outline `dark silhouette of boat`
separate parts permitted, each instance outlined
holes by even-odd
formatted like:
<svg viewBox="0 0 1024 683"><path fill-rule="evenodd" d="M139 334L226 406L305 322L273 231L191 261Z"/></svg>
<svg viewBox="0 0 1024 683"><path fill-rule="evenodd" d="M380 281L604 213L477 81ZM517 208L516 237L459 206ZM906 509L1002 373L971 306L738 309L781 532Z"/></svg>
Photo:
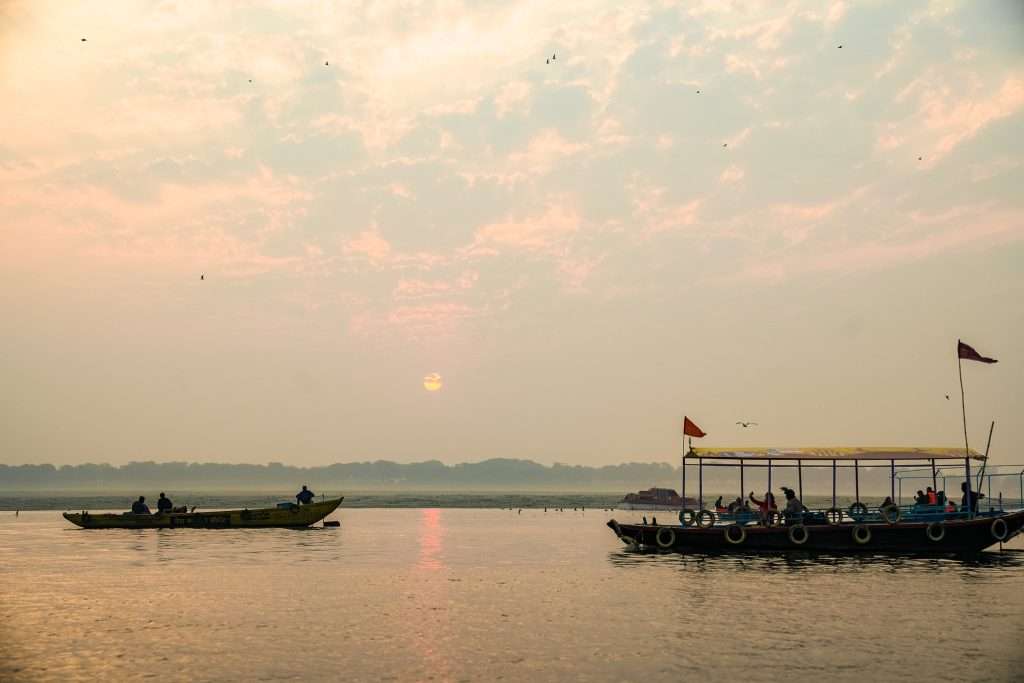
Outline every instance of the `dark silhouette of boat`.
<svg viewBox="0 0 1024 683"><path fill-rule="evenodd" d="M697 505L696 499L690 498L685 500L673 489L653 487L647 490L626 494L619 504L619 508L628 509L659 510L681 510L687 505Z"/></svg>
<svg viewBox="0 0 1024 683"><path fill-rule="evenodd" d="M64 518L80 527L89 529L199 528L212 529L239 528L296 528L307 527L327 517L340 505L344 498L340 497L306 505L282 504L273 508L148 514L120 513L63 513Z"/></svg>
<svg viewBox="0 0 1024 683"><path fill-rule="evenodd" d="M956 448L709 449L691 450L683 458L683 492L685 496L687 461L697 461L699 510L681 509L678 524L625 524L612 519L607 524L628 546L668 551L695 553L791 552L934 554L974 554L1019 535L1024 527L1024 509L1004 510L1001 500L979 505L979 494L969 488L964 491L965 505L960 509L950 502L942 505L898 505L893 501L874 508L860 501L859 468L861 461L890 467L891 501L895 500L895 475L899 468L919 468L926 463L934 474L936 461L962 460L964 464L965 481L971 482L971 460L986 460L986 456ZM726 512L703 507L703 468L709 466L738 468L741 493L746 468L767 468L770 491L773 469L795 470L800 489L798 501L803 499L802 472L807 466L832 468L832 508L814 511L801 505L799 511L780 512L775 510ZM856 492L854 502L843 510L836 506L836 471L843 468L853 469Z"/></svg>

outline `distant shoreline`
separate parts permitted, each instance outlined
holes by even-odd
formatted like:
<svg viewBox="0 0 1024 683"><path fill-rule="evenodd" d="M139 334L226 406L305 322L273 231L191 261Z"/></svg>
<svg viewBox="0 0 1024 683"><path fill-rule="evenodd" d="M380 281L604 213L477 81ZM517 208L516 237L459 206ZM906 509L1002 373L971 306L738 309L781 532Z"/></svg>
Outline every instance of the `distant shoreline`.
<svg viewBox="0 0 1024 683"><path fill-rule="evenodd" d="M414 491L343 491L314 488L318 496L345 495L342 508L395 508L418 509L428 508L517 509L617 509L625 492L547 491L462 492ZM146 489L128 491L82 492L0 492L0 512L11 513L15 511L110 510L127 509L138 494L154 500L159 492ZM267 491L230 492L224 491L178 491L166 489L175 504L197 506L201 509L226 509L270 507L278 502L291 500L295 492ZM810 504L826 502L831 496L809 494L805 501ZM705 493L705 507L711 507L719 492ZM853 501L851 497L841 496L836 500L843 505ZM628 512L640 515L645 510L635 509Z"/></svg>

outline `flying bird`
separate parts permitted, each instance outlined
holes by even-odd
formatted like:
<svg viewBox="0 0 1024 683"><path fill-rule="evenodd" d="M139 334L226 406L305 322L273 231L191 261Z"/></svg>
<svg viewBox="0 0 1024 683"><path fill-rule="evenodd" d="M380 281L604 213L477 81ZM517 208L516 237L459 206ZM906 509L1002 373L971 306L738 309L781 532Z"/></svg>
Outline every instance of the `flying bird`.
<svg viewBox="0 0 1024 683"><path fill-rule="evenodd" d="M555 60L556 58L556 53L552 53L554 54L552 55L551 60Z"/></svg>
<svg viewBox="0 0 1024 683"><path fill-rule="evenodd" d="M698 88L698 90L696 90L696 94L701 94L701 92Z"/></svg>
<svg viewBox="0 0 1024 683"><path fill-rule="evenodd" d="M751 422L737 421L736 423L737 425L741 425L743 428L747 428L751 426L756 426L759 424L755 422Z"/></svg>
<svg viewBox="0 0 1024 683"><path fill-rule="evenodd" d="M841 44L837 46L837 49L842 49L843 45Z"/></svg>
<svg viewBox="0 0 1024 683"><path fill-rule="evenodd" d="M919 161L923 160L923 159L920 155L918 158Z"/></svg>
<svg viewBox="0 0 1024 683"><path fill-rule="evenodd" d="M205 275L203 274L202 273L200 278L202 282L205 278Z"/></svg>
<svg viewBox="0 0 1024 683"><path fill-rule="evenodd" d="M950 400L950 396L949 395L945 395L946 400Z"/></svg>
<svg viewBox="0 0 1024 683"><path fill-rule="evenodd" d="M546 59L546 64L550 64L550 59Z"/></svg>
<svg viewBox="0 0 1024 683"><path fill-rule="evenodd" d="M328 66L329 64L329 62L327 61L324 62L325 66Z"/></svg>
<svg viewBox="0 0 1024 683"><path fill-rule="evenodd" d="M84 36L82 39L81 37L81 42L87 42L87 40Z"/></svg>
<svg viewBox="0 0 1024 683"><path fill-rule="evenodd" d="M723 143L722 146L723 148L727 147L727 143Z"/></svg>

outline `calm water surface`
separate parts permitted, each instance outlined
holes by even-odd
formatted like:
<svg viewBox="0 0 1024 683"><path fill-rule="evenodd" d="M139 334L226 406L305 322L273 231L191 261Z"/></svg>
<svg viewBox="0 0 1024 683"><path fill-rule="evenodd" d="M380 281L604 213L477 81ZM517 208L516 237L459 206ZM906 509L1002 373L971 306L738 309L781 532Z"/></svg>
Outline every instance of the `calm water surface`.
<svg viewBox="0 0 1024 683"><path fill-rule="evenodd" d="M1021 552L990 553L980 560L871 558L697 557L627 553L604 524L607 513L448 509L342 509L340 529L278 530L77 530L53 512L0 513L0 680L204 680L237 681L296 679L486 681L767 680L1024 680L1024 543L1007 546ZM617 512L622 521L640 513Z"/></svg>

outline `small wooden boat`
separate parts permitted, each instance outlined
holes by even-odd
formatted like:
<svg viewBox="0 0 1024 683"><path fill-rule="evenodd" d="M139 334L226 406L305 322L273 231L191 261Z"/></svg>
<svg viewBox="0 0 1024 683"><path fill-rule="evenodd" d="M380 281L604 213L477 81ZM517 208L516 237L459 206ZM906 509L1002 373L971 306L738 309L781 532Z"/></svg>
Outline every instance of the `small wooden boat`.
<svg viewBox="0 0 1024 683"><path fill-rule="evenodd" d="M306 505L289 504L272 508L154 514L112 513L93 514L88 512L74 513L63 513L63 517L77 526L88 529L196 528L216 529L235 528L294 528L307 527L325 518L338 508L344 498L340 497Z"/></svg>

